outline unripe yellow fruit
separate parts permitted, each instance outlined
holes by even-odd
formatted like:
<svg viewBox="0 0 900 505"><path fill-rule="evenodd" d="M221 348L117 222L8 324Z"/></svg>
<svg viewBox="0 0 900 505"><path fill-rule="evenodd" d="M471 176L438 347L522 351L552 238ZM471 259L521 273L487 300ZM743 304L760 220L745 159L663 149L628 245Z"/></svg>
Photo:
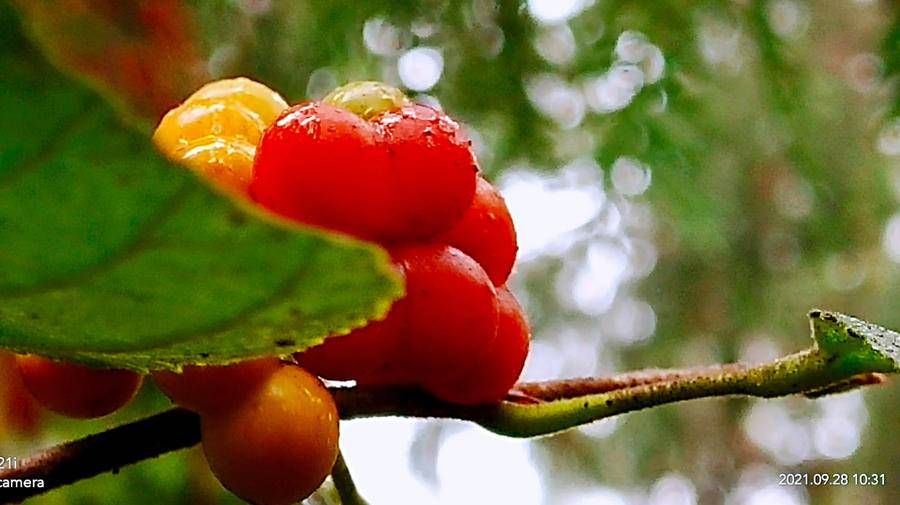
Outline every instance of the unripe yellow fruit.
<svg viewBox="0 0 900 505"><path fill-rule="evenodd" d="M256 505L286 505L296 503L313 493L330 473L338 454L338 412L330 393L315 376L296 366L284 365L270 377L257 393L231 410L202 415L202 445L211 469L223 485L238 496Z"/></svg>
<svg viewBox="0 0 900 505"><path fill-rule="evenodd" d="M280 114L288 105L280 95L263 84L244 77L225 79L209 83L197 90L189 99L209 99L219 101L228 101L240 103L249 110L255 112L264 124L268 125L274 122Z"/></svg>
<svg viewBox="0 0 900 505"><path fill-rule="evenodd" d="M252 168L257 144L263 132L287 106L286 102L275 92L264 85L245 78L234 78L209 83L190 96L185 102L168 112L162 119L153 136L154 142L164 154L175 161L180 162L225 189L233 192L244 193L252 175Z"/></svg>
<svg viewBox="0 0 900 505"><path fill-rule="evenodd" d="M396 110L412 103L400 89L381 82L373 81L354 81L333 90L323 98L322 102L347 110L366 120L370 120L385 112Z"/></svg>

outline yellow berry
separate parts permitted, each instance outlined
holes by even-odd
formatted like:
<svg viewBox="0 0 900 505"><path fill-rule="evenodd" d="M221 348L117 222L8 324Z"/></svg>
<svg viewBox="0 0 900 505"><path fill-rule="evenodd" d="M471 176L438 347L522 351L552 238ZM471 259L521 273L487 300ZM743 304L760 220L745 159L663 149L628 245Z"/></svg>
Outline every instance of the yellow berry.
<svg viewBox="0 0 900 505"><path fill-rule="evenodd" d="M178 152L179 160L190 168L200 173L219 186L227 190L241 194L245 193L252 176L253 163L256 147L245 140L237 138L218 138L214 136L207 136L191 142Z"/></svg>
<svg viewBox="0 0 900 505"><path fill-rule="evenodd" d="M244 140L255 146L268 124L262 120L261 116L244 105L229 98L216 100L205 98L203 99L190 99L165 115L154 135L154 140L163 151L174 157L190 143L207 136L230 139L234 138Z"/></svg>
<svg viewBox="0 0 900 505"><path fill-rule="evenodd" d="M315 376L296 366L286 365L279 369L251 396L233 408L201 414L201 429L203 449L211 469L223 485L238 496L256 505L286 505L296 503L313 493L329 474L336 459L338 448L338 413L330 393Z"/></svg>
<svg viewBox="0 0 900 505"><path fill-rule="evenodd" d="M373 81L356 81L337 88L330 92L322 101L327 104L342 108L349 111L366 120L370 120L383 113L398 109L411 103L402 91L394 87L381 82Z"/></svg>
<svg viewBox="0 0 900 505"><path fill-rule="evenodd" d="M279 94L262 84L243 77L225 79L209 83L197 90L188 100L201 99L223 100L228 99L241 104L251 111L255 112L266 126L272 123L288 105Z"/></svg>
<svg viewBox="0 0 900 505"><path fill-rule="evenodd" d="M162 152L171 159L182 163L227 190L243 193L250 179L256 146L264 131L288 105L279 95L265 86L245 78L236 78L212 82L202 87L183 103L170 111L163 117L154 134L154 141Z"/></svg>

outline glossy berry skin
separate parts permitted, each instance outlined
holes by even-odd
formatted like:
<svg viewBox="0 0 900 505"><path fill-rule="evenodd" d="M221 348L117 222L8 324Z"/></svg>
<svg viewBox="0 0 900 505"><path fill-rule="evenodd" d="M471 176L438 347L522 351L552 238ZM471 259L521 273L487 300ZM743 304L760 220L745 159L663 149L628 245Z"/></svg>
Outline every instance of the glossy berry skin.
<svg viewBox="0 0 900 505"><path fill-rule="evenodd" d="M426 106L416 104L383 114L374 120L383 128L383 139L387 146L392 168L391 186L396 196L393 200L395 218L389 240L398 241L427 240L449 229L460 220L473 200L478 168L471 146L471 142L456 122L444 114Z"/></svg>
<svg viewBox="0 0 900 505"><path fill-rule="evenodd" d="M349 111L326 103L313 102L290 108L266 131L259 145L250 190L252 198L266 208L296 221L384 243L395 243L427 239L449 229L463 214L474 196L476 167L469 143L456 124L438 112L423 106L410 106L380 115L370 122Z"/></svg>
<svg viewBox="0 0 900 505"><path fill-rule="evenodd" d="M255 146L241 139L225 139L208 136L187 144L181 153L180 161L196 172L201 174L223 190L240 195L245 195L252 176L253 162L255 151Z"/></svg>
<svg viewBox="0 0 900 505"><path fill-rule="evenodd" d="M514 223L504 200L498 191L487 181L478 176L475 196L472 203L460 221L449 231L437 239L458 248L473 258L485 269L495 286L501 286L506 282L514 265L518 248Z"/></svg>
<svg viewBox="0 0 900 505"><path fill-rule="evenodd" d="M405 271L407 295L394 304L398 313L403 317L398 357L400 364L397 368L411 374L419 385L425 383L432 377L442 377L452 372L489 348L495 336L498 312L496 291L487 275L477 262L457 249L443 245L421 245L399 248L392 253L395 263Z"/></svg>
<svg viewBox="0 0 900 505"><path fill-rule="evenodd" d="M212 82L203 86L190 96L180 105L169 111L160 122L153 139L166 154L172 152L207 135L219 138L240 138L255 146L261 136L264 129L270 125L287 106L286 102L275 92L264 85L245 78L235 78Z"/></svg>
<svg viewBox="0 0 900 505"><path fill-rule="evenodd" d="M497 290L499 313L496 338L490 347L481 355L462 366L453 373L440 377L434 377L423 386L440 399L456 404L473 405L492 403L504 399L509 391L516 383L521 373L528 353L530 336L529 326L523 310L513 295L505 286Z"/></svg>
<svg viewBox="0 0 900 505"><path fill-rule="evenodd" d="M258 142L264 130L270 123L263 120L261 116L241 103L228 98L215 99L205 98L199 99L192 96L186 101L166 114L161 121L154 135L154 142L166 152L179 153L190 144L205 137L240 139L253 146Z"/></svg>
<svg viewBox="0 0 900 505"><path fill-rule="evenodd" d="M171 159L182 163L227 191L244 194L251 178L256 146L264 131L287 105L279 95L262 84L243 78L234 78L209 83L193 94L183 103L166 114L155 131L153 139L160 150Z"/></svg>
<svg viewBox="0 0 900 505"><path fill-rule="evenodd" d="M187 366L179 373L167 371L152 372L153 381L173 402L182 407L199 413L214 412L234 407L256 392L281 366L278 358L269 357L250 360L230 365L218 366Z"/></svg>
<svg viewBox="0 0 900 505"><path fill-rule="evenodd" d="M274 373L255 394L235 408L215 414L201 415L201 432L203 449L211 469L224 486L243 499L258 505L285 505L299 502L316 490L330 472L336 459L338 448L338 413L332 397L318 379L299 367L285 365Z"/></svg>
<svg viewBox="0 0 900 505"><path fill-rule="evenodd" d="M353 330L348 335L330 337L320 344L293 356L300 366L321 377L332 380L356 380L361 377L369 377L384 369L392 360L398 350L401 318L393 309L384 320L371 322L366 326Z"/></svg>
<svg viewBox="0 0 900 505"><path fill-rule="evenodd" d="M391 192L387 152L379 146L379 134L374 126L348 111L327 104L311 103L288 109L265 133L258 149L250 191L253 199L270 210L296 221L371 239L380 237L393 217L390 211Z"/></svg>
<svg viewBox="0 0 900 505"><path fill-rule="evenodd" d="M132 371L113 369L97 369L69 363L60 362L33 355L17 355L16 360L17 368L26 387L33 397L47 409L71 418L93 418L105 416L121 408L133 398L142 383L142 376Z"/></svg>
<svg viewBox="0 0 900 505"><path fill-rule="evenodd" d="M264 125L271 125L275 120L288 105L280 95L263 84L244 77L238 77L211 82L205 85L192 94L190 99L203 100L223 101L229 103L240 104L246 109L256 114Z"/></svg>
<svg viewBox="0 0 900 505"><path fill-rule="evenodd" d="M378 81L358 81L348 83L333 90L321 100L323 102L352 112L365 120L370 120L383 113L399 109L412 104L400 89Z"/></svg>

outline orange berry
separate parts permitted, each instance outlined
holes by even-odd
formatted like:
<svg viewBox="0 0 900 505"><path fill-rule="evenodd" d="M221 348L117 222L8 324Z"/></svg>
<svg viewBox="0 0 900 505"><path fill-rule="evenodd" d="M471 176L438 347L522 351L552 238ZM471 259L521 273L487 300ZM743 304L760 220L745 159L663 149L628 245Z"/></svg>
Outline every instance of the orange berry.
<svg viewBox="0 0 900 505"><path fill-rule="evenodd" d="M338 453L338 413L330 393L315 376L296 366L281 366L257 392L235 408L215 413L204 414L201 418L202 445L211 469L223 485L241 498L258 505L286 505L296 503L313 493L330 473Z"/></svg>
<svg viewBox="0 0 900 505"><path fill-rule="evenodd" d="M132 371L116 369L97 369L75 364L55 361L35 355L17 355L16 361L20 376L31 395L47 409L69 417L78 418L93 418L105 416L117 410L129 402L137 392L142 382L142 376Z"/></svg>

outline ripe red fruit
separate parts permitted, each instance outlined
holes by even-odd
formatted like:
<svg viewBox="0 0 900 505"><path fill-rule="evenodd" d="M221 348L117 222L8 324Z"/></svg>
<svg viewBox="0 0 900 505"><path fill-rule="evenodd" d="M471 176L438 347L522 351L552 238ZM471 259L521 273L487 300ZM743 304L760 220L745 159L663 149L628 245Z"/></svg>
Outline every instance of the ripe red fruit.
<svg viewBox="0 0 900 505"><path fill-rule="evenodd" d="M393 252L394 261L405 271L407 294L394 305L403 318L403 329L400 340L398 358L400 366L395 367L415 377L418 383L425 383L430 376L443 376L466 364L488 348L495 337L497 320L497 299L495 289L487 275L477 262L456 248L444 245L422 245L400 248Z"/></svg>
<svg viewBox="0 0 900 505"><path fill-rule="evenodd" d="M281 366L255 393L233 409L201 415L201 432L203 449L211 469L224 486L243 499L258 505L285 505L299 502L316 490L330 472L336 459L338 448L338 413L331 395L316 377L296 366Z"/></svg>
<svg viewBox="0 0 900 505"><path fill-rule="evenodd" d="M506 282L514 265L518 248L515 228L509 211L500 193L485 179L478 177L475 195L472 203L460 221L450 230L437 239L458 248L473 258L485 269L495 286L501 286Z"/></svg>
<svg viewBox="0 0 900 505"><path fill-rule="evenodd" d="M499 313L496 337L492 344L485 352L452 373L444 376L435 376L423 386L438 398L453 403L475 405L495 402L503 399L515 384L521 373L529 350L530 331L524 312L513 295L505 286L497 290Z"/></svg>
<svg viewBox="0 0 900 505"><path fill-rule="evenodd" d="M268 357L222 366L185 366L181 373L166 371L153 372L152 376L155 383L173 402L184 408L200 413L217 411L232 407L242 402L264 384L274 372L278 370L280 362L278 358Z"/></svg>
<svg viewBox="0 0 900 505"><path fill-rule="evenodd" d="M425 106L412 106L384 114L369 122L346 110L316 102L289 108L264 133L257 152L250 189L251 197L267 209L297 221L384 243L396 243L429 238L448 229L461 217L472 201L477 167L468 142L449 118Z"/></svg>
<svg viewBox="0 0 900 505"><path fill-rule="evenodd" d="M422 105L410 105L386 113L374 119L383 129L383 139L387 146L391 163L391 185L395 196L392 200L395 218L388 239L406 241L429 239L453 226L463 216L473 199L478 169L471 147L471 141L463 133L457 123L443 113Z"/></svg>
<svg viewBox="0 0 900 505"><path fill-rule="evenodd" d="M141 385L142 376L132 371L113 369L97 369L69 363L60 362L33 355L17 355L16 361L19 372L28 391L47 409L69 417L78 418L90 418L101 417L116 411L131 400Z"/></svg>
<svg viewBox="0 0 900 505"><path fill-rule="evenodd" d="M293 356L300 366L321 377L333 380L355 380L361 377L368 377L384 369L393 358L397 351L401 319L393 309L384 320L370 322L367 326L354 330L347 335L330 337L320 344Z"/></svg>
<svg viewBox="0 0 900 505"><path fill-rule="evenodd" d="M7 352L0 352L0 433L4 434L8 431L18 435L32 436L39 432L44 412L40 405L28 391L17 369L15 355Z"/></svg>
<svg viewBox="0 0 900 505"><path fill-rule="evenodd" d="M289 108L265 131L258 147L250 189L251 197L266 208L293 220L366 238L376 239L387 228L390 218L390 182L387 151L378 146L379 135L377 129L351 112L322 103L311 103Z"/></svg>

